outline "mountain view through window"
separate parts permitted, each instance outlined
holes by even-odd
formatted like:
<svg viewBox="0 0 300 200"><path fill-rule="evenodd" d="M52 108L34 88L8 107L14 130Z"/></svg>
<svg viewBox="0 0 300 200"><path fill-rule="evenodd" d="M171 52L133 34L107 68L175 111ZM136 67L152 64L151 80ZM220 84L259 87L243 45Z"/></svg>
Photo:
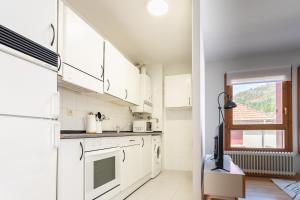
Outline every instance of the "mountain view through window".
<svg viewBox="0 0 300 200"><path fill-rule="evenodd" d="M282 82L275 82L250 83L233 85L232 90L233 99L237 106L232 112L232 125L250 125L273 124L282 124L283 118ZM254 148L284 148L284 130L231 130L231 147Z"/></svg>

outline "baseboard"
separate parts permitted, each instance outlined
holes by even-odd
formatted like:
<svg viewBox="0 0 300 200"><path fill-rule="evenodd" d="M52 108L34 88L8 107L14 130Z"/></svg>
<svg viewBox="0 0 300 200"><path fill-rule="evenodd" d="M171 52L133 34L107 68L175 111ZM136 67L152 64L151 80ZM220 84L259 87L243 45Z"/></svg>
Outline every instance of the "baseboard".
<svg viewBox="0 0 300 200"><path fill-rule="evenodd" d="M244 174L248 177L255 177L270 178L280 178L289 179L293 179L291 180L298 179L299 181L300 177L300 174L297 174L293 176L283 175L279 175L263 174L246 173Z"/></svg>
<svg viewBox="0 0 300 200"><path fill-rule="evenodd" d="M127 190L122 191L120 196L122 200L126 199L128 197L138 189L150 180L151 180L151 174L149 174L145 176L134 184L126 189Z"/></svg>

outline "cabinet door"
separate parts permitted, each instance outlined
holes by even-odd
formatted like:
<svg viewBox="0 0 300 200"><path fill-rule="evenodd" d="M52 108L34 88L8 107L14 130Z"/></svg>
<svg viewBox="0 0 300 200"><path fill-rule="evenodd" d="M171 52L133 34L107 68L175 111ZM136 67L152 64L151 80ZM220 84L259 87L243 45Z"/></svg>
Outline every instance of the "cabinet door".
<svg viewBox="0 0 300 200"><path fill-rule="evenodd" d="M63 41L62 39L63 47L63 62L84 73L96 79L103 81L104 72L103 63L103 53L104 41L102 37L82 19L77 15L68 7L64 6L63 13L62 25L63 29Z"/></svg>
<svg viewBox="0 0 300 200"><path fill-rule="evenodd" d="M144 74L141 74L140 77L140 83L141 87L140 91L142 100L142 102L145 102L152 103L152 92L151 79L148 75Z"/></svg>
<svg viewBox="0 0 300 200"><path fill-rule="evenodd" d="M129 186L133 185L139 178L139 153L140 145L134 145L125 147L122 148L123 154L123 158L121 164L121 189L122 191L126 190Z"/></svg>
<svg viewBox="0 0 300 200"><path fill-rule="evenodd" d="M83 143L84 145L83 139L73 139L69 140L62 140L60 145L58 159L58 200L84 200L84 170L83 147Z"/></svg>
<svg viewBox="0 0 300 200"><path fill-rule="evenodd" d="M107 41L105 43L105 62L104 67L105 65L104 76L105 77L104 84L104 92L113 96L118 97L122 99L124 99L126 94L125 93L125 88L122 82L124 74L122 74L124 67L126 67L126 63L124 61L123 56L112 44Z"/></svg>
<svg viewBox="0 0 300 200"><path fill-rule="evenodd" d="M0 24L43 46L55 52L56 52L57 25L56 21L57 11L57 0L28 0L24 1L16 0L11 0L7 1L2 1L0 11Z"/></svg>
<svg viewBox="0 0 300 200"><path fill-rule="evenodd" d="M146 79L146 98L148 102L152 103L152 90L151 79L147 74Z"/></svg>
<svg viewBox="0 0 300 200"><path fill-rule="evenodd" d="M182 74L180 75L166 76L165 79L165 106L168 107L188 107L192 105L191 102L191 74ZM181 93L180 94L180 95L177 94Z"/></svg>
<svg viewBox="0 0 300 200"><path fill-rule="evenodd" d="M127 63L124 74L125 76L124 75L125 80L124 80L126 96L124 100L125 100L136 105L139 105L140 103L140 82L139 69L137 68L132 64L128 61L127 62Z"/></svg>
<svg viewBox="0 0 300 200"><path fill-rule="evenodd" d="M145 136L141 137L142 142L141 143L140 160L141 171L140 178L142 178L150 174L151 174L151 164L152 160L151 145L151 136Z"/></svg>

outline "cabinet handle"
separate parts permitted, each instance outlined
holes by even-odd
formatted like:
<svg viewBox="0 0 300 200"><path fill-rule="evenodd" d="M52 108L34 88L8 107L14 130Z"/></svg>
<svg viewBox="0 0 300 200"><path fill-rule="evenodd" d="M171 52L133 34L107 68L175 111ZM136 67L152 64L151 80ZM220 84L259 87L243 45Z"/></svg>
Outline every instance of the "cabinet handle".
<svg viewBox="0 0 300 200"><path fill-rule="evenodd" d="M123 150L123 163L125 161L126 157L125 150Z"/></svg>
<svg viewBox="0 0 300 200"><path fill-rule="evenodd" d="M129 140L129 142L135 142L135 140Z"/></svg>
<svg viewBox="0 0 300 200"><path fill-rule="evenodd" d="M126 92L125 98L126 100L128 96L128 92L126 88L125 90L125 94Z"/></svg>
<svg viewBox="0 0 300 200"><path fill-rule="evenodd" d="M191 105L191 98L189 96L189 105Z"/></svg>
<svg viewBox="0 0 300 200"><path fill-rule="evenodd" d="M58 63L58 68L57 72L59 72L61 68L62 64L62 62L60 54L58 54L59 64Z"/></svg>
<svg viewBox="0 0 300 200"><path fill-rule="evenodd" d="M53 35L50 45L53 46L55 39L56 36L54 24L53 26L52 22L50 26L53 32Z"/></svg>
<svg viewBox="0 0 300 200"><path fill-rule="evenodd" d="M107 86L107 91L109 91L110 87L110 83L109 79L107 79L108 87Z"/></svg>
<svg viewBox="0 0 300 200"><path fill-rule="evenodd" d="M82 160L84 151L83 148L82 142L80 142L81 151L80 162Z"/></svg>
<svg viewBox="0 0 300 200"><path fill-rule="evenodd" d="M105 77L104 76L104 68L102 64L101 67L102 71L101 78Z"/></svg>
<svg viewBox="0 0 300 200"><path fill-rule="evenodd" d="M142 143L143 141L142 146L143 148L144 146L144 138L142 138Z"/></svg>

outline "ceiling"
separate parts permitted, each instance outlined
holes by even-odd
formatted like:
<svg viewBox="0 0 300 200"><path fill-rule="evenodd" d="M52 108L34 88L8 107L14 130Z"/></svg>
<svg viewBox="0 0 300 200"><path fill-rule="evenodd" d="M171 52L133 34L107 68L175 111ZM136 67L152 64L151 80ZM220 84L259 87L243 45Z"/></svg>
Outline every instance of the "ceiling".
<svg viewBox="0 0 300 200"><path fill-rule="evenodd" d="M204 0L201 8L205 54L206 61L217 61L229 59L234 59L242 57L247 57L294 51L300 50L300 0L220 0L216 1L210 0Z"/></svg>
<svg viewBox="0 0 300 200"><path fill-rule="evenodd" d="M191 13L192 6L191 0L166 0L169 5L169 11L165 16L156 17L149 14L146 8L147 0L65 0L74 8L99 32L107 39L111 41L120 51L134 63L156 64L177 63L191 63L191 45L192 35L191 31L192 17Z"/></svg>

